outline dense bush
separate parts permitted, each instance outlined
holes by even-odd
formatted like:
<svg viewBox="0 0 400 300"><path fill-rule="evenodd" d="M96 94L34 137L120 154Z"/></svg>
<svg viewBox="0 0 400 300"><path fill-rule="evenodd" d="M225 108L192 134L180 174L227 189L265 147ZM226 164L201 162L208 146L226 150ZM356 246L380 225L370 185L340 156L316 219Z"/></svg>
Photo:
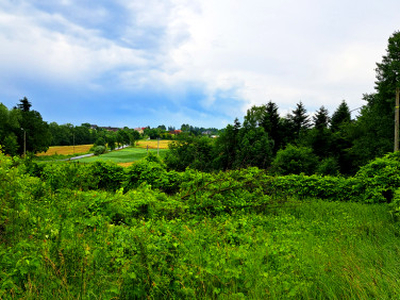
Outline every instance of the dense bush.
<svg viewBox="0 0 400 300"><path fill-rule="evenodd" d="M179 172L173 171L168 172L162 164L156 162L144 160L134 164L126 169L126 178L124 181L123 186L125 190L130 190L138 187L143 184L147 184L154 188L157 188L169 194L179 191L180 177Z"/></svg>
<svg viewBox="0 0 400 300"><path fill-rule="evenodd" d="M328 157L330 158L323 159L318 165L316 171L317 174L323 175L338 176L339 174L340 165L338 164L337 159L336 159L333 157Z"/></svg>
<svg viewBox="0 0 400 300"><path fill-rule="evenodd" d="M90 167L91 175L96 178L95 182L97 183L97 188L100 189L110 191L115 191L121 188L125 175L124 168L112 162L96 161Z"/></svg>
<svg viewBox="0 0 400 300"><path fill-rule="evenodd" d="M102 145L97 146L93 147L93 153L96 155L100 155L105 153L106 151L106 147Z"/></svg>
<svg viewBox="0 0 400 300"><path fill-rule="evenodd" d="M72 163L64 163L46 164L40 172L40 175L43 180L49 184L53 191L61 189L87 190L92 189L96 189L101 178L93 175L93 166L74 162Z"/></svg>
<svg viewBox="0 0 400 300"><path fill-rule="evenodd" d="M286 148L278 151L276 156L272 163L272 168L273 172L281 175L298 174L303 173L307 175L314 174L318 163L318 157L313 153L311 148L305 147L299 147L289 144Z"/></svg>
<svg viewBox="0 0 400 300"><path fill-rule="evenodd" d="M395 152L386 155L381 158L377 158L361 168L357 173L354 178L358 180L358 183L355 188L360 190L364 201L373 203L384 202L391 202L397 189L400 188L400 152Z"/></svg>
<svg viewBox="0 0 400 300"><path fill-rule="evenodd" d="M211 139L207 137L189 137L185 139L176 140L169 144L169 150L165 158L165 162L169 169L180 171L184 171L188 167L203 171L209 171L213 169L213 143Z"/></svg>

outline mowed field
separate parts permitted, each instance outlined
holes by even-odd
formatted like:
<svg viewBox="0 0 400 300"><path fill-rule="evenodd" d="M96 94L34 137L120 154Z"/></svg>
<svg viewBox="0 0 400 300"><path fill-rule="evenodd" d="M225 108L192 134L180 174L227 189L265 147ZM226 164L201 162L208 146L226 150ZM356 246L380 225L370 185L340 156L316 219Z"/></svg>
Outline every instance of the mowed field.
<svg viewBox="0 0 400 300"><path fill-rule="evenodd" d="M142 148L129 148L131 147L119 150L106 153L99 156L92 156L78 160L85 163L97 161L111 161L117 163L122 166L126 167L129 166L135 162L144 158L147 156L147 150ZM159 156L164 157L168 149L159 149ZM149 152L153 153L153 154L157 155L157 149L153 149L149 148Z"/></svg>
<svg viewBox="0 0 400 300"><path fill-rule="evenodd" d="M100 160L107 161L112 161L122 166L126 167L132 165L136 161L140 160L147 156L147 149L154 154L158 153L163 158L168 150L168 145L172 140L140 140L136 143L136 147L131 148L131 147L120 150L109 152L99 156L94 156L87 158L80 159L79 161L84 162L91 162ZM83 154L88 153L91 148L92 148L93 144L88 145L64 146L54 146L50 147L48 151L37 154L37 156L69 155L78 154ZM156 150L159 146L159 151Z"/></svg>
<svg viewBox="0 0 400 300"><path fill-rule="evenodd" d="M63 155L67 155L76 154L87 153L93 145L94 144L90 144L88 145L65 146L53 146L49 148L47 152L43 152L36 155L38 156L42 156Z"/></svg>
<svg viewBox="0 0 400 300"><path fill-rule="evenodd" d="M48 151L37 154L37 156L43 156L62 155L66 155L86 153L92 148L93 144L87 145L65 146L54 146L50 147ZM158 145L158 140L140 140L136 143L136 147L141 148L147 149L147 145L149 149L157 149ZM159 149L168 149L168 145L172 140L159 140Z"/></svg>

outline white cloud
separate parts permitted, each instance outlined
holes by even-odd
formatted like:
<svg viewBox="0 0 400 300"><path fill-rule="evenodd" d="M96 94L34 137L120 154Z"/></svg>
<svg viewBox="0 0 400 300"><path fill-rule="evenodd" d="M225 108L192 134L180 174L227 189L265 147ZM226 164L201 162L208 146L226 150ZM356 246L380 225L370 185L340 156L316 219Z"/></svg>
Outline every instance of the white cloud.
<svg viewBox="0 0 400 300"><path fill-rule="evenodd" d="M289 109L301 100L310 112L324 104L331 112L345 98L351 107L360 106L362 93L371 92L373 87L375 64L384 52L387 39L398 25L397 13L400 3L393 0L355 2L306 0L302 1L287 0L277 1L253 0L184 0L114 1L112 5L119 5L124 14L120 17L100 3L93 4L92 8L77 1L63 0L60 5L73 12L74 18L59 9L47 10L31 4L39 1L7 1L0 4L0 76L45 81L53 83L75 85L83 88L114 89L129 91L147 88L163 91L168 99L178 104L188 88L196 87L203 90L205 96L201 103L202 108L210 110L218 106L219 95L223 95L243 112L251 106L265 103L270 100L276 102L282 111ZM224 104L228 114L239 117L237 108ZM51 1L43 1L41 5L56 5Z"/></svg>
<svg viewBox="0 0 400 300"><path fill-rule="evenodd" d="M51 14L36 10L32 7L19 7L14 14L0 13L0 27L1 31L0 38L0 57L2 72L8 71L16 75L21 74L27 78L41 78L45 80L88 84L103 73L120 67L135 69L146 68L150 63L146 58L146 53L140 50L130 49L119 45L98 35L96 31L82 27L70 22L59 14ZM63 28L57 31L53 28Z"/></svg>

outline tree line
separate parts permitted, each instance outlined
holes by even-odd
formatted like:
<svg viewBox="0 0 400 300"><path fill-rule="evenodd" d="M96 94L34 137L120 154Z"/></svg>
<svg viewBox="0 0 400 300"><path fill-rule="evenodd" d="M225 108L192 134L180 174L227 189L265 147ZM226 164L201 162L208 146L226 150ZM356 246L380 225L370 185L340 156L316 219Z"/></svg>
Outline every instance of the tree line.
<svg viewBox="0 0 400 300"><path fill-rule="evenodd" d="M88 123L84 123L79 126L75 126L70 123L60 125L55 122L48 123L43 120L41 114L37 111L31 109L32 104L25 96L16 106L9 110L4 104L0 103L0 144L4 153L11 155L22 155L25 151L34 154L45 151L51 146L79 145L90 144L107 147L112 150L119 146L126 145L132 145L141 138L160 139L174 139L178 131L196 136L217 134L219 129L211 128L195 127L188 124L182 124L181 129L177 131L175 127L162 125L152 128L149 126L145 127L140 131L126 127L113 131L108 130L102 127L94 126Z"/></svg>
<svg viewBox="0 0 400 300"><path fill-rule="evenodd" d="M277 104L271 101L261 106L254 106L248 110L242 125L237 119L223 130L217 140L191 137L172 143L166 161L167 165L172 169L182 170L188 167L199 169L204 171L237 169L253 166L269 170L274 173L283 174L315 173L324 174L354 174L360 167L376 157L380 157L393 150L395 97L396 89L400 87L399 83L400 65L400 32L396 32L389 38L386 53L376 68L375 92L371 94L364 94L363 99L366 103L361 109L358 117L352 121L350 110L344 99L331 116L323 105L311 118L302 102L299 102L294 110L284 117L279 116Z"/></svg>
<svg viewBox="0 0 400 300"><path fill-rule="evenodd" d="M0 103L0 144L3 152L10 155L21 155L25 152L34 154L47 151L50 146L76 145L91 144L98 146L106 146L112 150L121 145L132 145L140 138L140 134L136 130L125 127L115 132L106 130L100 127L93 129L89 123L84 123L79 126L75 126L71 124L66 124L60 125L55 122L49 124L43 120L41 114L37 111L31 109L32 104L25 96L15 107L9 110L4 104Z"/></svg>

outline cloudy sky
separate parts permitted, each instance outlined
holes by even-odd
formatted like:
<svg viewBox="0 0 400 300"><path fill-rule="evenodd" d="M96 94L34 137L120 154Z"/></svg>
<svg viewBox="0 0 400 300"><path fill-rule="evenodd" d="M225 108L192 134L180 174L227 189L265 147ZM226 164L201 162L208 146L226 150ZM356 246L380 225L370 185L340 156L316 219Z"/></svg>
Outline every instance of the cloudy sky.
<svg viewBox="0 0 400 300"><path fill-rule="evenodd" d="M107 126L157 126L162 124L179 128L184 122L194 126L223 128L237 117L241 119L249 107L273 101L278 105L281 113L286 114L301 100L309 112L315 112L322 104L332 113L344 98L352 109L363 105L362 94L374 92L375 63L380 61L386 50L388 38L400 28L400 1L394 0L186 0L0 0L0 101L11 109L25 95L46 121L79 125L86 122Z"/></svg>

